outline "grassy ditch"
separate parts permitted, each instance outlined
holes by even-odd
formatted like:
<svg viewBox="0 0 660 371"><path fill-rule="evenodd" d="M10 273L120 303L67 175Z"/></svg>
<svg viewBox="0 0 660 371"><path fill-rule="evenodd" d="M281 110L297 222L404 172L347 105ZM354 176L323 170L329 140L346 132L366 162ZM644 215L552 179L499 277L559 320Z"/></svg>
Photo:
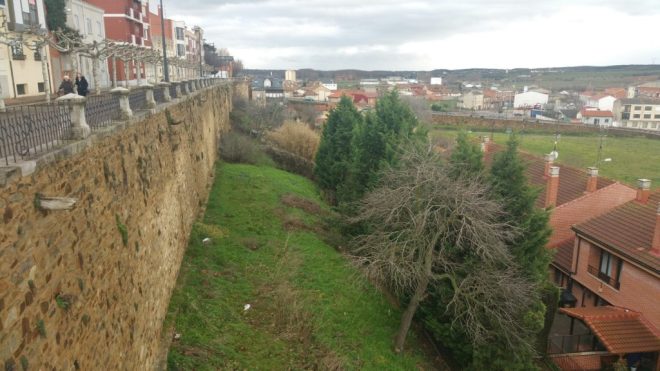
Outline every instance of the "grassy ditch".
<svg viewBox="0 0 660 371"><path fill-rule="evenodd" d="M399 357L392 352L392 339L397 330L400 312L389 304L384 296L363 278L331 244L340 244L340 240L331 226L332 214L319 198L315 185L305 178L266 166L220 164L217 169L216 183L212 189L204 220L195 225L171 302L165 327L180 335L172 343L168 356L168 369L238 369L320 369L329 370L352 369L394 370L429 369L431 365L420 352L413 333L406 353ZM210 243L202 243L208 236Z"/></svg>

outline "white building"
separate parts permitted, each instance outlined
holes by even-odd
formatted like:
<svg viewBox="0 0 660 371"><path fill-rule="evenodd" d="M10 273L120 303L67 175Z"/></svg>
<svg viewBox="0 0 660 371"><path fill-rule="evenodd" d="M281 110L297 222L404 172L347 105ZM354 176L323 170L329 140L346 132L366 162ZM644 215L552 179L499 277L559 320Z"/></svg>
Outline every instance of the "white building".
<svg viewBox="0 0 660 371"><path fill-rule="evenodd" d="M598 126L612 126L614 119L614 114L610 110L587 109L583 108L577 115L576 118L580 120L584 124Z"/></svg>
<svg viewBox="0 0 660 371"><path fill-rule="evenodd" d="M580 94L579 98L585 106L590 107L596 108L603 111L609 111L613 110L614 102L618 99L613 96L606 94Z"/></svg>
<svg viewBox="0 0 660 371"><path fill-rule="evenodd" d="M296 81L296 71L294 70L289 70L285 71L285 81Z"/></svg>
<svg viewBox="0 0 660 371"><path fill-rule="evenodd" d="M532 108L537 105L541 105L542 106L548 103L549 96L550 95L533 91L526 91L528 92L519 93L514 96L514 108Z"/></svg>
<svg viewBox="0 0 660 371"><path fill-rule="evenodd" d="M85 42L90 43L94 41L101 42L106 38L104 23L104 10L86 2L79 0L67 0L66 7L68 11L67 20L67 25L76 30L83 36ZM60 58L53 58L52 63L52 68L54 72L53 78L55 86L59 86L63 75L73 70L71 56L67 55L61 55ZM90 91L95 89L93 74L93 61L90 57L80 56L78 63L78 70L88 81ZM101 88L108 88L111 84L108 69L108 64L106 60L102 60L97 63L99 83ZM72 79L76 78L72 75Z"/></svg>
<svg viewBox="0 0 660 371"><path fill-rule="evenodd" d="M332 81L322 81L321 84L323 86L331 91L336 91L338 88L338 84Z"/></svg>
<svg viewBox="0 0 660 371"><path fill-rule="evenodd" d="M442 85L442 77L431 77L430 84L433 85Z"/></svg>
<svg viewBox="0 0 660 371"><path fill-rule="evenodd" d="M482 110L484 105L484 96L482 92L478 91L471 91L464 94L461 98L459 103L460 103L461 108L465 109L478 110Z"/></svg>

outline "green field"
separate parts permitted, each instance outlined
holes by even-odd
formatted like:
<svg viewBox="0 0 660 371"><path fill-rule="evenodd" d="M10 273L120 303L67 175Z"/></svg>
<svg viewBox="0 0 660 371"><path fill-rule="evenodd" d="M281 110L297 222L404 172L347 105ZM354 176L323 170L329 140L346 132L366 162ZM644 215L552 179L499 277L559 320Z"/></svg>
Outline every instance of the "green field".
<svg viewBox="0 0 660 371"><path fill-rule="evenodd" d="M601 158L605 159L610 158L610 162L601 162L599 167L601 175L635 186L637 178L651 178L654 189L660 189L660 140L637 137L607 137L604 142ZM559 163L582 169L592 166L596 166L600 141L600 137L596 135L588 135L574 136L563 134L558 143ZM554 143L554 134L521 134L521 149L530 153L541 156L552 151ZM452 129L436 129L431 132L431 137L455 138L458 132ZM494 138L495 143L504 144L509 136L504 133L495 133ZM475 137L486 133L475 132L471 134Z"/></svg>
<svg viewBox="0 0 660 371"><path fill-rule="evenodd" d="M216 181L210 195L204 220L194 226L165 324L166 329L182 335L173 342L168 355L168 368L186 370L247 369L251 370L334 369L410 370L431 368L425 358L416 350L397 356L392 352L392 341L397 329L400 314L377 289L363 279L359 272L349 264L345 257L324 241L336 241L336 236L327 224L333 217L320 200L314 184L307 179L265 166L222 164L217 167ZM420 349L412 333L409 349ZM213 241L206 246L201 241L209 236Z"/></svg>

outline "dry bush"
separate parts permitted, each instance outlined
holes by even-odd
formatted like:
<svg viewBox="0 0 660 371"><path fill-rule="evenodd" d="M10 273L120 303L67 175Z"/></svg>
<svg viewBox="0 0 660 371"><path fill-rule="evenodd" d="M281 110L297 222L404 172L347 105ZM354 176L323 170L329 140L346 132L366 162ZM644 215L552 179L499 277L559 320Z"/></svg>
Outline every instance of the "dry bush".
<svg viewBox="0 0 660 371"><path fill-rule="evenodd" d="M268 139L281 149L306 159L313 162L319 145L320 139L320 135L304 124L288 121L284 125L268 134Z"/></svg>
<svg viewBox="0 0 660 371"><path fill-rule="evenodd" d="M260 162L264 156L259 147L255 142L248 137L235 132L231 132L222 136L219 150L223 160L234 163L243 163L256 164Z"/></svg>

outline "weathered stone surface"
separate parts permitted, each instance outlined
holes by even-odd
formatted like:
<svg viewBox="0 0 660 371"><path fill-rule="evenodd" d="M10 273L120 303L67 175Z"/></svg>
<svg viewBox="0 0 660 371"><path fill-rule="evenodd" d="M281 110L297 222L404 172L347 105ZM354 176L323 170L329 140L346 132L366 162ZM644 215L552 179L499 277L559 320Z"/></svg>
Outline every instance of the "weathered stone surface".
<svg viewBox="0 0 660 371"><path fill-rule="evenodd" d="M174 129L168 124L165 113L159 106L154 114L117 129L97 134L37 161L40 165L31 176L15 178L0 190L0 301L0 362L18 366L23 355L29 359L30 369L97 369L120 370L154 369L158 352L161 328L192 225L208 194L220 137L228 128L228 118L231 105L231 90L224 86L198 92L168 107L171 115L184 121ZM76 207L66 211L44 211L34 205L36 194L77 198ZM58 296L70 299L70 305L66 308L55 300Z"/></svg>

